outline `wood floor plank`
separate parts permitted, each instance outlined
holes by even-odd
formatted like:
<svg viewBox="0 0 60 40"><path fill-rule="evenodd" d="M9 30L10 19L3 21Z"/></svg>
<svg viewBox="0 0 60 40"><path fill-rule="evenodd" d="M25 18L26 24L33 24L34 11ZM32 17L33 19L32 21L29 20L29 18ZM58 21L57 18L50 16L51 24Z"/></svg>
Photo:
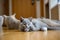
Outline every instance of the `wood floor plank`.
<svg viewBox="0 0 60 40"><path fill-rule="evenodd" d="M0 40L60 40L60 31L56 30L58 31L55 30L55 31L50 30L52 31L48 31L44 32L42 31L30 32L21 32L14 30L16 31L12 30L10 30L6 31L6 29L3 36L0 36Z"/></svg>

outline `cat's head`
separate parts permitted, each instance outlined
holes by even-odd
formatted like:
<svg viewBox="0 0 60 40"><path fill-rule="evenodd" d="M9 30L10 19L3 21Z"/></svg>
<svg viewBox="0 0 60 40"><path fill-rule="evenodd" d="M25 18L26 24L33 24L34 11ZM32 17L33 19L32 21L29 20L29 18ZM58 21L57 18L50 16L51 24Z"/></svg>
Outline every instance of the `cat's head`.
<svg viewBox="0 0 60 40"><path fill-rule="evenodd" d="M20 19L21 29L20 27L21 31L30 31L31 28L33 24L32 25L31 18L25 18L21 17Z"/></svg>
<svg viewBox="0 0 60 40"><path fill-rule="evenodd" d="M7 16L8 15L3 15L4 18L10 17L14 17L15 19L16 14L11 15Z"/></svg>
<svg viewBox="0 0 60 40"><path fill-rule="evenodd" d="M5 23L6 25L6 22L19 22L19 21L15 16L17 15L15 14L11 15L8 15L10 16L4 15L3 15Z"/></svg>

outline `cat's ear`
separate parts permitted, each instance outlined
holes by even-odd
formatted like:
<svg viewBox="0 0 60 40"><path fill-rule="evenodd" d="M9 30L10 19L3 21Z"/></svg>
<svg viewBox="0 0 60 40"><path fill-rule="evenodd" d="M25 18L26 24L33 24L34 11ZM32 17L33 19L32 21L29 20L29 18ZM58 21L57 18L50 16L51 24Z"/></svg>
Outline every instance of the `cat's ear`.
<svg viewBox="0 0 60 40"><path fill-rule="evenodd" d="M11 15L15 17L16 15L16 13L13 13L15 14Z"/></svg>
<svg viewBox="0 0 60 40"><path fill-rule="evenodd" d="M31 17L28 18L31 22L33 18Z"/></svg>
<svg viewBox="0 0 60 40"><path fill-rule="evenodd" d="M20 19L21 22L25 19L21 16Z"/></svg>
<svg viewBox="0 0 60 40"><path fill-rule="evenodd" d="M2 16L5 18L8 16L4 15Z"/></svg>

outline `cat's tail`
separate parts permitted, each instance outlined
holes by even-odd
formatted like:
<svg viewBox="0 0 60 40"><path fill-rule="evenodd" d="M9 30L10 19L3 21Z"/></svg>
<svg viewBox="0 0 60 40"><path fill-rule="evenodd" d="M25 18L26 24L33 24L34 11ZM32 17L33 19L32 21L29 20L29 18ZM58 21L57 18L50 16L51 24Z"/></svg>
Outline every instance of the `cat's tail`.
<svg viewBox="0 0 60 40"><path fill-rule="evenodd" d="M60 27L47 27L49 31L50 30L60 30Z"/></svg>

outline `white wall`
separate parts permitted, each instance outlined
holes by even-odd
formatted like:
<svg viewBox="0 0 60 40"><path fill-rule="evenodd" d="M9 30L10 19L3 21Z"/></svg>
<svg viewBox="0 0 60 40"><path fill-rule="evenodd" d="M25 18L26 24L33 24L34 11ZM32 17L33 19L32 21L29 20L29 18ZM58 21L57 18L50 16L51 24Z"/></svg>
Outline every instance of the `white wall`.
<svg viewBox="0 0 60 40"><path fill-rule="evenodd" d="M50 0L50 9L51 9L57 5L57 0Z"/></svg>
<svg viewBox="0 0 60 40"><path fill-rule="evenodd" d="M60 4L60 0L59 0L58 4Z"/></svg>

